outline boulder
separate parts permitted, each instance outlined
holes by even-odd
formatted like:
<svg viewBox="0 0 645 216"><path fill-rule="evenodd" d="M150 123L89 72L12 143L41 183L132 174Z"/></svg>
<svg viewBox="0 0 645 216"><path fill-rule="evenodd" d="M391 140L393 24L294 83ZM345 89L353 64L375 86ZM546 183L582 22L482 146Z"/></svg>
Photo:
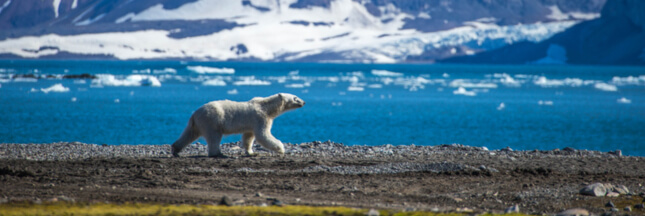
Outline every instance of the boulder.
<svg viewBox="0 0 645 216"><path fill-rule="evenodd" d="M596 183L588 185L580 190L580 194L585 195L601 197L599 196L605 196L607 193L607 189L604 184L600 183Z"/></svg>

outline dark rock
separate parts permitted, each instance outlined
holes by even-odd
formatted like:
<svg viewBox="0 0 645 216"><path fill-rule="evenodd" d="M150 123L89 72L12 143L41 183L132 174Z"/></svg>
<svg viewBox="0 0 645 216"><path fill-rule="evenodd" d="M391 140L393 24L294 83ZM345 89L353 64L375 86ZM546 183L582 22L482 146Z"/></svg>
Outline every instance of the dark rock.
<svg viewBox="0 0 645 216"><path fill-rule="evenodd" d="M615 204L611 201L610 201L604 205L606 206L604 207L608 207L613 208L615 207Z"/></svg>
<svg viewBox="0 0 645 216"><path fill-rule="evenodd" d="M223 196L219 204L221 205L232 206L233 204L232 200L227 196Z"/></svg>
<svg viewBox="0 0 645 216"><path fill-rule="evenodd" d="M631 207L625 207L624 210L625 211L631 212L632 211Z"/></svg>
<svg viewBox="0 0 645 216"><path fill-rule="evenodd" d="M269 199L267 200L272 200L271 205L278 206L282 206L284 205L283 202L277 199L273 198L274 199Z"/></svg>
<svg viewBox="0 0 645 216"><path fill-rule="evenodd" d="M644 209L645 207L645 206L642 202L641 204L638 204L634 205L634 208L637 209Z"/></svg>

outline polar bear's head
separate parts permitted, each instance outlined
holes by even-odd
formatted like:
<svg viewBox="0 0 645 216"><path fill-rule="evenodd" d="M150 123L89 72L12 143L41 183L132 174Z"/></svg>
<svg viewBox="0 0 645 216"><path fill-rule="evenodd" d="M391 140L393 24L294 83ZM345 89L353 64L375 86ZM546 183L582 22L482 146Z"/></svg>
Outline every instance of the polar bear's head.
<svg viewBox="0 0 645 216"><path fill-rule="evenodd" d="M265 98L257 97L252 99L251 102L259 104L267 115L268 116L274 118L283 113L291 110L303 107L306 104L303 100L294 95L286 93L280 93Z"/></svg>
<svg viewBox="0 0 645 216"><path fill-rule="evenodd" d="M283 110L286 111L287 111L303 107L305 104L305 102L303 100L296 96L291 94L285 93L279 93L278 96L282 99L283 103Z"/></svg>

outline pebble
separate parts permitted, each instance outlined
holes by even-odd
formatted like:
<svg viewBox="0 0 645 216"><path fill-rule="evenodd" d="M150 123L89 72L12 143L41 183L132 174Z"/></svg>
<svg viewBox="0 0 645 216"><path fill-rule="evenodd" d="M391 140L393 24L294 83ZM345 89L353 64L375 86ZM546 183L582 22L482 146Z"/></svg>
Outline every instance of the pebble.
<svg viewBox="0 0 645 216"><path fill-rule="evenodd" d="M621 195L618 193L614 192L610 192L605 195L608 197L618 197Z"/></svg>
<svg viewBox="0 0 645 216"><path fill-rule="evenodd" d="M629 190L626 186L622 185L618 185L613 188L613 191L622 195L630 194L629 193L630 191Z"/></svg>
<svg viewBox="0 0 645 216"><path fill-rule="evenodd" d="M615 207L615 204L611 201L610 201L604 205L606 206L604 207L608 207L613 208Z"/></svg>
<svg viewBox="0 0 645 216"><path fill-rule="evenodd" d="M258 192L254 195L257 197L263 197L263 194L259 192Z"/></svg>
<svg viewBox="0 0 645 216"><path fill-rule="evenodd" d="M642 202L641 204L638 204L634 205L634 208L637 209L644 209L645 207L645 206Z"/></svg>
<svg viewBox="0 0 645 216"><path fill-rule="evenodd" d="M625 211L631 212L632 211L631 207L627 206L629 207L625 207L624 210Z"/></svg>
<svg viewBox="0 0 645 216"><path fill-rule="evenodd" d="M609 209L613 212L618 212L619 210L620 209L614 208Z"/></svg>
<svg viewBox="0 0 645 216"><path fill-rule="evenodd" d="M510 207L505 210L505 214L514 213L519 213L520 211L519 205L516 204L516 205Z"/></svg>

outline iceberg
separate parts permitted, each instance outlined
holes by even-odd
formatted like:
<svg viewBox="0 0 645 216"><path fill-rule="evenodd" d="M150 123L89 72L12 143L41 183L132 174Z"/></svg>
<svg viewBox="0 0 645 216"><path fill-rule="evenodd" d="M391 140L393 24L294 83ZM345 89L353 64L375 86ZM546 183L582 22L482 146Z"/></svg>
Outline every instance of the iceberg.
<svg viewBox="0 0 645 216"><path fill-rule="evenodd" d="M47 88L41 88L41 91L45 93L54 92L66 92L70 91L70 89L66 87L65 88L62 84L58 83L58 84L53 85Z"/></svg>
<svg viewBox="0 0 645 216"><path fill-rule="evenodd" d="M631 100L624 97L621 98L616 101L619 103L626 104L630 104L631 102Z"/></svg>
<svg viewBox="0 0 645 216"><path fill-rule="evenodd" d="M458 95L472 96L476 96L476 92L472 91L468 91L463 87L459 87L458 89L453 91L453 94Z"/></svg>
<svg viewBox="0 0 645 216"><path fill-rule="evenodd" d="M614 85L604 83L600 82L602 83L597 83L593 86L597 89L604 91L612 91L610 92L616 91L618 90L616 86Z"/></svg>

